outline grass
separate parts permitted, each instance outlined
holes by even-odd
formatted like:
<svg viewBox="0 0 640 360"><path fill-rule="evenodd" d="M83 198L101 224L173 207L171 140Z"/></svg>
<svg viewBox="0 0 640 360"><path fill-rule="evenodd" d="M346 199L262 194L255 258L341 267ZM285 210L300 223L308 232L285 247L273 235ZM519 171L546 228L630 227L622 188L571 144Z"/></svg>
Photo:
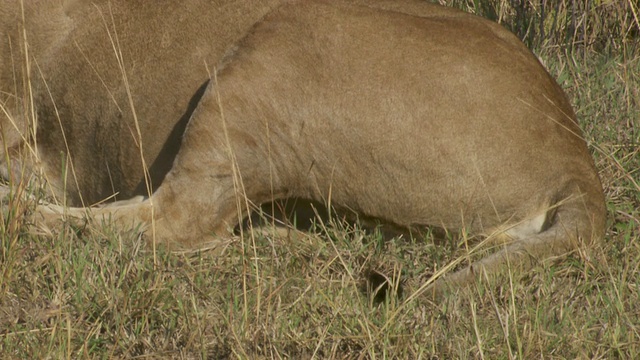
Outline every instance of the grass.
<svg viewBox="0 0 640 360"><path fill-rule="evenodd" d="M599 168L607 198L609 221L604 243L584 246L569 257L544 262L529 272L497 282L485 281L453 294L436 304L412 295L438 269L466 253L455 241L436 241L431 237L382 241L380 236L346 226L329 227L326 236L293 233L288 237L267 234L248 236L228 247L223 255L207 251L183 253L151 252L134 233L120 233L108 226L65 226L57 233L45 236L29 235L23 213L34 204L9 196L0 234L0 358L14 359L153 358L201 359L249 358L414 359L619 359L634 358L640 351L640 113L640 58L637 41L608 46L606 51L590 49L569 52L555 46L541 47L535 50L571 98ZM394 291L374 292L386 279Z"/></svg>

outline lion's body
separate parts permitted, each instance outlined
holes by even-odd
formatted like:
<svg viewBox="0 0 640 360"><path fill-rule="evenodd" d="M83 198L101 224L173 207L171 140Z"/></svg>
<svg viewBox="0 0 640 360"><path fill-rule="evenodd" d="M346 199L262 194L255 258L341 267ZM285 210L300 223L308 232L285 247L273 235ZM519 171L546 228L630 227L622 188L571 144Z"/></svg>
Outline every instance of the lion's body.
<svg viewBox="0 0 640 360"><path fill-rule="evenodd" d="M208 80L219 60L233 43L241 39L247 32L277 1L242 1L220 0L161 1L153 4L137 1L95 1L67 0L63 7L57 2L44 0L39 2L26 1L25 27L29 47L30 75L39 121L38 137L41 157L58 198L66 195L68 204L76 206L95 203L118 192L121 200L136 194L146 194L140 151L135 144L138 138L133 113L135 109L142 137L144 156L154 181L157 185L170 168L190 113L199 99L199 90ZM25 78L23 43L20 21L13 20L11 36L13 60L5 50L0 56L2 81L0 87L4 95L18 93L18 98L25 99L20 81ZM66 151L57 117L57 113L63 126L75 169L76 184L68 164L63 167ZM19 10L19 1L2 0L2 8ZM61 183L66 171L67 185ZM10 14L17 20L21 15Z"/></svg>
<svg viewBox="0 0 640 360"><path fill-rule="evenodd" d="M598 238L603 234L605 211L601 186L592 160L565 95L532 54L515 37L497 25L480 18L419 1L219 1L211 2L190 0L177 5L118 1L110 7L71 0L65 10L56 10L53 34L26 18L27 40L37 40L29 56L38 120L38 149L50 179L62 179L66 135L78 187L71 180L54 184L59 196L68 195L72 204L89 204L119 191L120 199L146 192L133 108L137 117L145 159L157 190L142 203L110 207L94 211L125 221L154 222L156 239L193 245L228 235L249 203L258 204L278 198L303 197L337 205L402 226L438 226L488 235L501 232L516 240L508 249L478 263L488 269L501 265L505 254L513 255L513 262L529 263L529 257L547 256L571 251L579 237ZM0 90L15 94L15 86L4 55L0 55ZM19 24L14 24L12 46L23 46ZM468 278L464 271L454 276Z"/></svg>

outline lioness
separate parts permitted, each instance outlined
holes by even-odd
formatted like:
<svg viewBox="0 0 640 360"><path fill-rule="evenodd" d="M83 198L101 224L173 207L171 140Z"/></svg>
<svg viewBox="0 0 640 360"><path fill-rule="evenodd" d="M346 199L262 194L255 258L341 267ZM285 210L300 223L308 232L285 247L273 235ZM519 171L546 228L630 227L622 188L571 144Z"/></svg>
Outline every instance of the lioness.
<svg viewBox="0 0 640 360"><path fill-rule="evenodd" d="M120 200L139 194L152 194L146 200L87 210L95 217L109 217L125 228L136 223L147 224L147 236L157 241L193 247L226 238L251 206L277 199L295 197L322 201L405 227L436 226L509 240L509 246L448 278L456 282L470 281L478 269L495 271L509 261L510 266L527 267L536 259L572 251L580 239L600 239L604 233L605 213L603 193L597 172L570 105L562 90L520 40L495 23L454 10L413 0L367 0L249 1L245 0L125 1L36 1L0 0L0 89L2 97L2 130L6 176L21 179L18 167L44 170L53 196L75 206L86 206L117 193ZM37 210L43 222L53 222L65 214L81 216L85 209L60 209L44 205ZM29 146L38 154L37 163L22 155Z"/></svg>

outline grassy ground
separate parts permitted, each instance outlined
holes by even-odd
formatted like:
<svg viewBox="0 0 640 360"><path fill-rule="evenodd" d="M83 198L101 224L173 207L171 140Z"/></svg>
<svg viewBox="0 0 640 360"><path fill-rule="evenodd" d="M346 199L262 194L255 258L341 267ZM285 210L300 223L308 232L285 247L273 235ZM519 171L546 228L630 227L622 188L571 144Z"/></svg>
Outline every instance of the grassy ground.
<svg viewBox="0 0 640 360"><path fill-rule="evenodd" d="M398 358L402 359L633 358L640 353L640 178L640 55L637 44L623 43L601 50L585 49L568 53L554 46L537 48L538 54L571 97L595 157L608 198L609 222L604 243L585 246L570 256L545 262L530 272L496 282L484 282L450 295L438 305L413 295L433 272L464 254L464 248L455 241L435 241L430 236L412 240L404 238L383 242L379 236L348 227L330 228L327 235L248 236L228 247L222 256L209 251L178 253L152 252L133 234L118 233L107 226L66 227L56 234L38 237L27 234L22 212L33 205L14 199L2 221L0 257L0 358L16 359L139 358L219 359L230 358ZM385 275L397 291L376 297L367 288Z"/></svg>

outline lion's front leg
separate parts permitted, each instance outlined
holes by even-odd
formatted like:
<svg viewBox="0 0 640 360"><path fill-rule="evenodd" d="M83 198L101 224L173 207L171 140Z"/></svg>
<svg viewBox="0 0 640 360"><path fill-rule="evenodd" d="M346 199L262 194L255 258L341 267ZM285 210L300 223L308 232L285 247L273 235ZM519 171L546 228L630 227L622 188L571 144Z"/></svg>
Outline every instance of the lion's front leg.
<svg viewBox="0 0 640 360"><path fill-rule="evenodd" d="M120 202L116 202L103 207L66 207L54 204L39 204L36 208L32 216L32 220L35 226L35 232L41 234L49 234L63 222L80 223L92 223L95 225L115 224L119 229L124 230L139 229L144 232L151 217L151 208L149 203L141 198L135 198Z"/></svg>
<svg viewBox="0 0 640 360"><path fill-rule="evenodd" d="M32 218L34 224L33 232L40 235L49 235L64 222L69 222L79 224L85 224L91 227L110 226L115 226L121 231L136 231L142 234L147 241L173 248L183 248L192 246L193 229L186 229L181 225L177 226L181 221L172 224L170 214L163 213L160 209L161 207L153 204L153 199L142 200L142 196L113 203L103 207L65 207L53 204L42 204L37 206ZM210 247L216 245L226 244L233 238L229 234L199 233L197 237L197 244L201 247Z"/></svg>

